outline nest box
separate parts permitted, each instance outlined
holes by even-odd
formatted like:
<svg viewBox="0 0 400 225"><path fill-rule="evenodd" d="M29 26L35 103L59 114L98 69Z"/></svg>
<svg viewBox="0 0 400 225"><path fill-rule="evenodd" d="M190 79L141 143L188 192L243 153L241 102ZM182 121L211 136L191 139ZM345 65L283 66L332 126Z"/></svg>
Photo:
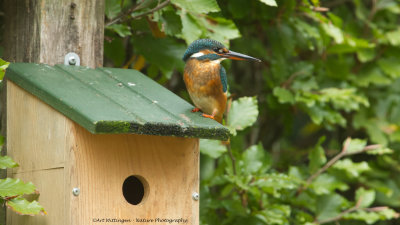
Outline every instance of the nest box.
<svg viewBox="0 0 400 225"><path fill-rule="evenodd" d="M19 216L12 212L7 212L7 225L47 225L128 224L198 224L199 214L199 202L196 195L199 191L199 138L227 140L229 135L229 130L213 120L201 117L199 113L191 113L193 106L139 72L134 70L105 68L91 69L86 67L58 65L53 66L23 63L14 63L7 70L7 152L21 166L8 171L9 176L33 182L40 192L39 201L49 214L45 216Z"/></svg>

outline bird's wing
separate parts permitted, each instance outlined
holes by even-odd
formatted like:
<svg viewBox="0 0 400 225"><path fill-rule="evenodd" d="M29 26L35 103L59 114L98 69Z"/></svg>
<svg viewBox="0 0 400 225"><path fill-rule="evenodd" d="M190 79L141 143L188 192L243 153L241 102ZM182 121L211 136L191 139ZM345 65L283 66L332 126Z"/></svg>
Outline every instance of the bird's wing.
<svg viewBox="0 0 400 225"><path fill-rule="evenodd" d="M226 71L222 65L220 67L220 77L223 89L223 92L227 92L227 78Z"/></svg>

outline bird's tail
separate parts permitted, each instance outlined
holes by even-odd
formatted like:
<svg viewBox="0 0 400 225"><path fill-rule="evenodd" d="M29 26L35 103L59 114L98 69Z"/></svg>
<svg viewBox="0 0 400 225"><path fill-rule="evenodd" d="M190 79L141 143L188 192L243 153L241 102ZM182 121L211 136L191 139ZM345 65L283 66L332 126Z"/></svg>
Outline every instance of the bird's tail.
<svg viewBox="0 0 400 225"><path fill-rule="evenodd" d="M214 121L215 120L220 123L222 124L223 114L219 115L215 115L214 117Z"/></svg>

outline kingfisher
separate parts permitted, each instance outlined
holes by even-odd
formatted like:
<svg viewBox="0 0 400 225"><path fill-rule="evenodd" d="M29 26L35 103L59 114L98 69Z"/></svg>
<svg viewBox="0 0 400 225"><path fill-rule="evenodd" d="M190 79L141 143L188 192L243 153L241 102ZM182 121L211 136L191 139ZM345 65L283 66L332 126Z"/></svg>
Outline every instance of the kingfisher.
<svg viewBox="0 0 400 225"><path fill-rule="evenodd" d="M184 76L184 81L191 99L196 107L191 111L194 112L203 111L202 116L204 117L213 119L222 124L222 119L226 108L227 98L227 77L225 69L220 63L225 59L242 60L249 60L261 62L259 59L229 50L221 43L217 41L209 39L199 39L189 45L183 56L183 60L185 61Z"/></svg>

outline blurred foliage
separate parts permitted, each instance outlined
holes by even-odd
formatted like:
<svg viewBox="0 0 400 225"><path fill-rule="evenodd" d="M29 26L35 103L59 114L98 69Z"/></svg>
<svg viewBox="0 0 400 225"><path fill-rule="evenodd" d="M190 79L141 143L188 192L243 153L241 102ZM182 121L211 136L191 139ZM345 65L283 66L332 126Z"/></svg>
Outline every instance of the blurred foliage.
<svg viewBox="0 0 400 225"><path fill-rule="evenodd" d="M224 123L233 131L230 143L201 139L201 224L378 224L395 224L399 217L400 205L400 128L400 0L253 0L249 1L237 0L136 0L106 0L105 66L138 69L189 101L182 79L184 64L181 59L187 45L199 38L210 38L220 41L234 50L262 59L264 63L234 62L224 61L228 76L231 98Z"/></svg>

